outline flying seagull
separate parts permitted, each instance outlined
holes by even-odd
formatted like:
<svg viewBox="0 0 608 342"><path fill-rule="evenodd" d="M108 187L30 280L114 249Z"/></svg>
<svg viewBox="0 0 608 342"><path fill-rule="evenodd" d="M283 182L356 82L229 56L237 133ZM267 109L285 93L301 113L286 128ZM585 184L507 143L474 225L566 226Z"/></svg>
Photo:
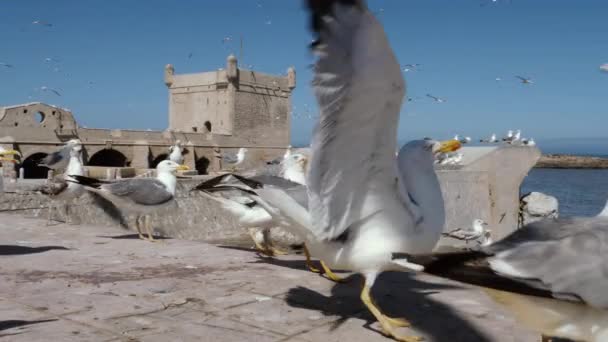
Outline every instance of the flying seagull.
<svg viewBox="0 0 608 342"><path fill-rule="evenodd" d="M445 214L438 180L433 168L434 154L443 150L448 151L461 144L455 140L443 147L439 142L424 141L426 154L415 164L395 156L400 108L405 94L405 83L400 68L381 25L361 0L308 0L307 4L312 16L312 28L318 39L312 45L317 57L312 84L319 105L320 115L312 141L312 155L307 181L309 198L307 210L278 188L268 187L257 189L252 197L269 211L285 217L304 239L312 254L333 268L346 269L363 274L366 280L360 298L380 323L384 333L402 341L413 341L419 339L398 334L396 328L409 325L407 321L386 316L372 301L371 288L380 272L392 270L421 270L419 266L403 260L394 263L391 251L417 254L430 252L438 241L443 228ZM416 191L403 181L403 172L415 172ZM429 220L441 223L429 227L424 222Z"/></svg>
<svg viewBox="0 0 608 342"><path fill-rule="evenodd" d="M532 79L530 78L519 76L514 76L517 78L522 82L520 83L527 84L532 84L534 83Z"/></svg>
<svg viewBox="0 0 608 342"><path fill-rule="evenodd" d="M70 152L74 146L81 146L82 144L79 139L71 139L59 150L52 153L48 155L44 158L38 163L39 166L43 166L54 170L65 169L67 166L70 159Z"/></svg>
<svg viewBox="0 0 608 342"><path fill-rule="evenodd" d="M426 94L426 96L432 99L436 102L441 103L446 102L446 100L442 98L437 97L430 94Z"/></svg>
<svg viewBox="0 0 608 342"><path fill-rule="evenodd" d="M69 202L83 194L84 190L83 186L74 182L75 180L71 175L84 176L84 170L81 153L82 153L82 144L71 144L68 152L69 156L66 171L62 174L56 176L45 184L40 190L43 193L50 196L51 200L48 207L48 213L47 226L52 222L53 214L53 209L56 209L56 203L63 202L66 218L66 224L72 222L69 212Z"/></svg>
<svg viewBox="0 0 608 342"><path fill-rule="evenodd" d="M157 175L156 178L138 178L124 179L111 183L103 182L97 179L75 175L69 175L79 184L83 185L86 190L99 195L112 203L118 208L123 211L136 214L136 227L140 238L144 240L155 241L152 232L149 214L163 208L176 205L174 199L177 182L175 172L178 170L189 170L187 166L178 164L169 160L162 160L156 168ZM147 239L143 236L140 224L140 219L144 217L144 227L148 235Z"/></svg>
<svg viewBox="0 0 608 342"><path fill-rule="evenodd" d="M36 20L32 22L32 24L37 25L39 25L48 27L52 27L54 25L52 24L44 21L38 20Z"/></svg>
<svg viewBox="0 0 608 342"><path fill-rule="evenodd" d="M60 92L52 88L50 88L46 86L43 86L39 89L46 92L48 92L49 91L53 93L58 96L62 96Z"/></svg>
<svg viewBox="0 0 608 342"><path fill-rule="evenodd" d="M608 263L608 217L600 216L588 218L549 219L533 223L516 231L504 239L472 252L437 254L427 256L409 257L408 261L424 265L424 272L481 287L494 299L511 310L522 323L546 336L560 337L579 341L602 342L608 340L608 275L606 268ZM393 255L397 259L401 256Z"/></svg>
<svg viewBox="0 0 608 342"><path fill-rule="evenodd" d="M603 63L600 67L600 70L604 72L608 72L608 63L604 64Z"/></svg>
<svg viewBox="0 0 608 342"><path fill-rule="evenodd" d="M4 62L0 62L0 66L2 66L8 68L12 68L15 67L11 64L6 63Z"/></svg>

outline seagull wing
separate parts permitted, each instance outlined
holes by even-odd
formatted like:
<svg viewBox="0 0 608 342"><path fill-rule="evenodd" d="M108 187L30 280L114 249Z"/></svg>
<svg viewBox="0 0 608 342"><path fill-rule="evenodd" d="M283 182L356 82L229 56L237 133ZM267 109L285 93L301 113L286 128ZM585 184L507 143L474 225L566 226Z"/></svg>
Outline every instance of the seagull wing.
<svg viewBox="0 0 608 342"><path fill-rule="evenodd" d="M65 168L69 159L69 155L71 148L70 146L64 146L63 148L48 155L39 162L39 166L44 166L53 169L58 169Z"/></svg>
<svg viewBox="0 0 608 342"><path fill-rule="evenodd" d="M165 203L173 199L174 196L167 190L163 183L156 179L146 178L132 178L108 184L105 184L100 187L101 190L109 193L114 196L126 198L139 205L156 205Z"/></svg>
<svg viewBox="0 0 608 342"><path fill-rule="evenodd" d="M367 185L372 177L390 183L396 178L394 163L398 118L405 91L405 83L398 64L383 29L374 16L357 0L338 2L309 1L309 6L312 11L313 27L319 39L315 46L318 57L314 70L313 86L320 110L320 117L312 141L312 159L307 181L309 189L309 205L313 234L319 239L330 240L340 236L348 227L372 214L361 211L366 194L370 189Z"/></svg>
<svg viewBox="0 0 608 342"><path fill-rule="evenodd" d="M522 228L523 234L518 232L479 251L459 253L438 254L431 256L430 262L425 256L410 257L408 261L423 264L426 272L451 279L484 287L513 293L579 302L597 308L608 309L608 263L608 219L580 219L573 220L551 220L540 225ZM579 226L568 232L568 227Z"/></svg>

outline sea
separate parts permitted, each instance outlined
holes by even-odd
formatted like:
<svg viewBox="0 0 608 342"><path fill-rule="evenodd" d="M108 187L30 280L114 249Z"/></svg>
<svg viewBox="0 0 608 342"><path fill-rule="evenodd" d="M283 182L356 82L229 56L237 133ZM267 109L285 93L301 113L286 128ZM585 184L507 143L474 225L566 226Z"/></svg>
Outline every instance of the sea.
<svg viewBox="0 0 608 342"><path fill-rule="evenodd" d="M556 197L559 203L559 211L560 217L583 216L594 216L602 210L608 199L608 170L603 169L599 170L591 169L542 169L536 168L531 170L523 182L520 189L520 193L524 195L533 191L539 192Z"/></svg>

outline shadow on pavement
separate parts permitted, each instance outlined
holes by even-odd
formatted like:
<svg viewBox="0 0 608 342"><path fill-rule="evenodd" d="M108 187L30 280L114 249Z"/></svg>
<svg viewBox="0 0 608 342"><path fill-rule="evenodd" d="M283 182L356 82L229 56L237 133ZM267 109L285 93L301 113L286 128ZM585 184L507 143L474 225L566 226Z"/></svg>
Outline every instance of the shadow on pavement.
<svg viewBox="0 0 608 342"><path fill-rule="evenodd" d="M69 250L71 249L61 246L51 246L31 247L15 245L0 245L0 256L17 255L22 255L40 253L52 250Z"/></svg>
<svg viewBox="0 0 608 342"><path fill-rule="evenodd" d="M372 291L372 295L375 301L385 314L392 317L401 317L407 319L415 330L428 336L434 341L459 341L466 342L470 341L489 342L489 338L479 331L463 317L448 306L429 298L428 295L442 290L460 288L458 286L420 281L410 274L401 272L385 272L377 280ZM331 291L331 296L327 296L303 287L297 287L289 290L285 299L290 306L318 311L325 315L340 317L331 328L336 329L349 318L354 317L366 320L365 327L371 330L378 331L371 325L377 321L360 299L360 292L363 281L363 277L359 275L352 275L347 283L336 283Z"/></svg>
<svg viewBox="0 0 608 342"><path fill-rule="evenodd" d="M56 321L58 320L56 319L48 319L44 320L35 320L31 321L19 320L10 320L0 321L0 331L30 325L49 322Z"/></svg>

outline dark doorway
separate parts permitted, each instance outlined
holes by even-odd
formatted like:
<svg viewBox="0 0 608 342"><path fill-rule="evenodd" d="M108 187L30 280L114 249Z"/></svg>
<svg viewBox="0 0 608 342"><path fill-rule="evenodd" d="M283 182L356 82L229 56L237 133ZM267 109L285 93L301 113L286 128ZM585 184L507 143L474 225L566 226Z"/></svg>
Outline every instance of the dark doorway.
<svg viewBox="0 0 608 342"><path fill-rule="evenodd" d="M47 178L49 168L43 166L39 166L38 163L48 155L45 153L34 153L25 159L21 165L24 170L24 177L31 179L43 179Z"/></svg>
<svg viewBox="0 0 608 342"><path fill-rule="evenodd" d="M196 161L195 166L199 174L203 175L208 174L208 170L210 162L206 157L201 157Z"/></svg>
<svg viewBox="0 0 608 342"><path fill-rule="evenodd" d="M93 154L89 160L88 165L93 166L121 167L127 166L127 159L121 152L111 149L104 149L94 154Z"/></svg>

